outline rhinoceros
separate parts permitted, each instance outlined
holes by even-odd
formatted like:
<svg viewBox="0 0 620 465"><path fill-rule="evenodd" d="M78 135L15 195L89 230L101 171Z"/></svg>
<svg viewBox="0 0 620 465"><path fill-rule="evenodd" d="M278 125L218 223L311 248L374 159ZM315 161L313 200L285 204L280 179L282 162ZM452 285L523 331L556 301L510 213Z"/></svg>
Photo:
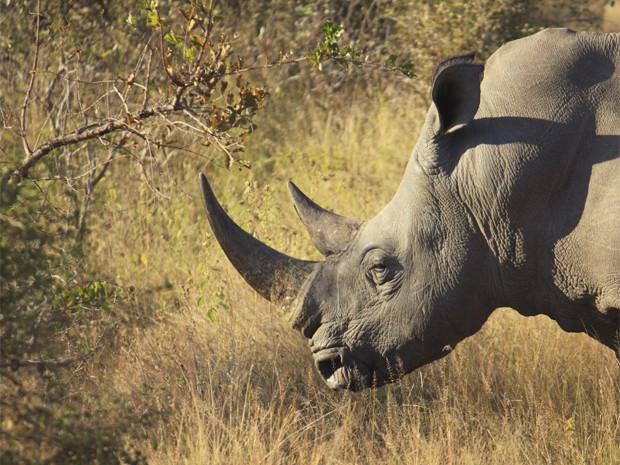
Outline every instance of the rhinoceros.
<svg viewBox="0 0 620 465"><path fill-rule="evenodd" d="M209 223L225 254L243 277L259 294L273 302L289 303L293 308L293 326L308 339L316 367L330 388L358 390L389 383L451 352L461 340L477 332L496 308L509 306L524 315L546 314L567 332L584 332L618 353L620 333L620 34L585 33L564 29L550 29L503 45L482 65L469 54L449 59L438 65L432 79L432 103L402 180L391 202L375 217L367 221L344 217L320 207L289 182L293 203L312 240L325 259L319 262L296 259L274 250L240 228L222 209L203 173L200 177Z"/></svg>

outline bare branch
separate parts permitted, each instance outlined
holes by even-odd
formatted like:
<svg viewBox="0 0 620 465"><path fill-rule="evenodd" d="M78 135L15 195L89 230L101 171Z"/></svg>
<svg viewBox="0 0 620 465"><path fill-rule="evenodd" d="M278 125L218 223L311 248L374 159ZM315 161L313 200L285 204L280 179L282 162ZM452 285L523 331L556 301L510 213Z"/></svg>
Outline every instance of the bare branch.
<svg viewBox="0 0 620 465"><path fill-rule="evenodd" d="M59 130L54 119L52 115L55 105L52 101L52 94L56 86L66 72L67 71L63 63L62 66L59 70L54 76L45 94L44 100L47 108L49 121L51 122L52 128L55 135L59 135Z"/></svg>
<svg viewBox="0 0 620 465"><path fill-rule="evenodd" d="M122 104L126 114L129 116L130 112L129 108L125 99L125 95L124 95L120 92L116 86L116 83L114 83L113 86L114 91L118 96Z"/></svg>
<svg viewBox="0 0 620 465"><path fill-rule="evenodd" d="M7 182L11 178L15 176L21 179L26 177L30 168L50 152L58 148L85 141L97 138L118 130L129 127L127 121L109 119L109 120L88 124L71 133L53 139L41 145L31 152L21 166L12 169L3 176L3 182ZM166 114L178 110L175 105L165 105L141 110L133 119L145 119L158 114Z"/></svg>
<svg viewBox="0 0 620 465"><path fill-rule="evenodd" d="M88 187L89 191L92 191L94 188L101 180L104 176L109 166L115 155L117 149L112 149L114 150L110 150L110 154L104 163L102 168L98 174L89 182Z"/></svg>
<svg viewBox="0 0 620 465"><path fill-rule="evenodd" d="M152 66L152 60L153 54L152 50L148 47L148 55L147 70L145 83L144 88L144 95L142 105L142 109L146 109L149 99L149 83L151 78Z"/></svg>
<svg viewBox="0 0 620 465"><path fill-rule="evenodd" d="M32 154L27 139L27 131L26 122L27 112L36 76L38 64L40 48L40 0L37 3L35 39L35 54L32 69L30 73L30 79L22 107L21 112L21 124L20 122L21 136L24 149L28 158Z"/></svg>
<svg viewBox="0 0 620 465"><path fill-rule="evenodd" d="M24 367L51 368L60 368L69 366L77 362L83 361L91 357L101 346L102 341L106 333L105 329L100 335L93 347L86 353L75 356L62 359L35 360L23 359L13 359L6 362L0 362L0 367L5 368L10 367L14 370Z"/></svg>

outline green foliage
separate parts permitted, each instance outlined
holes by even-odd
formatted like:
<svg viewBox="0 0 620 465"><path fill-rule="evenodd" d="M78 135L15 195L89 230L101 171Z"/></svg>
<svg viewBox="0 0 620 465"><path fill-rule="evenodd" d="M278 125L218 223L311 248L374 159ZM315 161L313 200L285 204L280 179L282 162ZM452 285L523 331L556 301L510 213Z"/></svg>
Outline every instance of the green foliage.
<svg viewBox="0 0 620 465"><path fill-rule="evenodd" d="M77 262L81 256L79 249L63 239L71 236L70 225L49 203L39 188L33 184L18 190L14 184L5 184L0 193L2 233L0 237L0 293L1 299L0 332L0 420L2 431L0 442L4 463L50 464L65 463L120 463L120 456L128 454L121 439L123 419L118 415L111 425L106 407L96 404L85 410L85 399L71 393L77 388L72 373L103 349L104 337L119 326L118 304L126 300L126 293L111 289L108 283L99 279L77 284L78 277L85 273ZM132 452L134 457L139 457L139 452Z"/></svg>
<svg viewBox="0 0 620 465"><path fill-rule="evenodd" d="M359 68L366 64L374 66L383 67L389 70L394 70L399 71L409 78L415 77L413 71L414 67L413 63L397 64L398 58L396 55L389 55L384 65L382 65L368 61L368 55L362 57L364 53L356 50L350 45L341 47L338 41L339 37L344 33L344 27L340 24L330 21L326 21L322 28L324 35L322 42L309 53L309 64L321 70L325 60L333 60L342 66L345 70L349 70L349 64L352 64Z"/></svg>
<svg viewBox="0 0 620 465"><path fill-rule="evenodd" d="M267 51L310 48L309 56L315 64L322 63L322 73L307 73L305 80L322 95L329 96L326 101L345 105L350 98L349 92L365 91L370 98L387 89L393 92L394 99L400 92L414 93L427 101L429 80L435 65L448 56L477 51L479 59L484 59L502 43L534 32L546 27L569 25L581 29L598 29L600 25L600 11L607 0L589 0L585 2L560 2L524 0L394 0L378 2L373 0L345 1L272 0L268 2L232 2L226 6L231 15L224 15L224 21L234 27L246 45L246 56L257 61L269 59ZM338 45L341 59L347 45L357 53L355 60L376 64L360 70L354 65L346 68L335 59L321 60L335 41ZM415 74L416 80L405 79L401 84L392 73L384 73L395 53L403 68L395 70L405 76ZM322 28L327 20L343 29L335 38L336 29L328 29L328 38ZM299 68L294 66L278 72L290 77L298 72ZM253 27L239 27L241 18L252 18ZM343 62L351 64L351 58L347 57ZM331 61L339 66L327 66Z"/></svg>
<svg viewBox="0 0 620 465"><path fill-rule="evenodd" d="M575 27L597 28L600 18L593 15L590 9L603 3L599 0L583 2L543 2L531 0L416 0L386 2L377 12L378 17L392 19L391 33L385 43L388 48L401 51L402 59L416 63L416 71L420 78L415 84L417 92L426 99L430 77L437 63L448 57L464 53L475 52L479 60L484 60L503 43L534 33L546 27L565 26L568 21L576 21ZM549 9L549 4L556 8ZM561 13L565 8L568 13Z"/></svg>
<svg viewBox="0 0 620 465"><path fill-rule="evenodd" d="M53 228L61 227L62 218L54 217L54 212L47 208L37 208L37 205L45 205L45 200L40 191L33 189L22 190L18 199L15 186L7 185L1 190L2 222L2 234L0 238L0 255L2 262L0 269L2 305L0 336L2 343L0 347L3 360L18 360L42 352L56 352L58 345L54 337L53 327L67 325L64 316L54 312L51 301L62 287L62 277L63 251L58 250L55 239L63 230L46 230L44 225L48 224ZM42 331L42 324L46 329Z"/></svg>
<svg viewBox="0 0 620 465"><path fill-rule="evenodd" d="M345 59L350 57L350 53L347 49L342 57L337 40L345 30L342 25L330 21L326 21L323 26L324 38L320 45L312 50L310 56L310 64L320 69L325 58L333 58L341 64L348 63Z"/></svg>

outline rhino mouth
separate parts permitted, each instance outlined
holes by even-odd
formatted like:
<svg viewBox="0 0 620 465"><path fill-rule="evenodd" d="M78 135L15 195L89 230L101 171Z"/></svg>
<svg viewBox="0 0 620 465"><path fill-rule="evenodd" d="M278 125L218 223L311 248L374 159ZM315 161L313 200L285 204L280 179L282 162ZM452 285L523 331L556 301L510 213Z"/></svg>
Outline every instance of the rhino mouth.
<svg viewBox="0 0 620 465"><path fill-rule="evenodd" d="M349 350L345 347L333 347L320 350L314 353L314 359L317 369L329 387L334 390L345 389L353 391L359 391L372 386L374 377L374 371L370 366L357 360L352 357Z"/></svg>

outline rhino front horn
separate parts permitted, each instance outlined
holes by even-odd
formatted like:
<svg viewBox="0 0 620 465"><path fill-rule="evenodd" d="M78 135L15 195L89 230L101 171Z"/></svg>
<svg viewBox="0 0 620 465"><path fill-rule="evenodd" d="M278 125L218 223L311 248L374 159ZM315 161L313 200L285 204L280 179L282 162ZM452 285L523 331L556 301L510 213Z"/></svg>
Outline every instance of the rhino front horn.
<svg viewBox="0 0 620 465"><path fill-rule="evenodd" d="M295 259L279 252L258 240L238 226L225 212L214 195L205 175L201 173L200 178L204 202L209 222L215 236L227 257L242 276L257 292L269 301L282 303L289 299L294 299L303 284L315 267L316 262Z"/></svg>
<svg viewBox="0 0 620 465"><path fill-rule="evenodd" d="M288 186L289 191L294 203L295 208L300 218L306 227L315 246L325 256L335 254L340 252L348 245L363 223L363 221L357 219L341 216L319 206L305 195L293 182L289 181Z"/></svg>

